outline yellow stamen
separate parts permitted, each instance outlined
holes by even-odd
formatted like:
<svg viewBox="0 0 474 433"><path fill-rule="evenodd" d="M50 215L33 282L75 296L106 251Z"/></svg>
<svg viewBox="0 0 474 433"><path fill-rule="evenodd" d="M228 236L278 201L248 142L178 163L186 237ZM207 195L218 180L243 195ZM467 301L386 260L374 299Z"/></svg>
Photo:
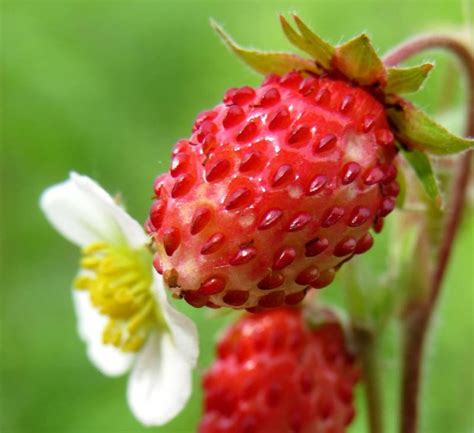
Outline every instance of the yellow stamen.
<svg viewBox="0 0 474 433"><path fill-rule="evenodd" d="M144 337L137 335L132 335L129 339L128 338L124 344L124 350L127 351L131 351L135 352L139 350L142 346L145 340Z"/></svg>
<svg viewBox="0 0 474 433"><path fill-rule="evenodd" d="M133 296L130 292L130 290L126 287L124 287L116 292L114 295L116 301L121 304L126 304L132 301L133 297Z"/></svg>
<svg viewBox="0 0 474 433"><path fill-rule="evenodd" d="M100 259L97 257L91 256L87 256L82 259L80 264L82 268L90 270L94 270L98 267L100 263Z"/></svg>
<svg viewBox="0 0 474 433"><path fill-rule="evenodd" d="M138 272L132 272L128 271L130 272L125 272L115 278L113 284L115 287L124 286L128 286L133 285L141 279L142 275Z"/></svg>
<svg viewBox="0 0 474 433"><path fill-rule="evenodd" d="M152 301L148 301L142 309L130 319L127 325L127 329L131 334L135 334L140 327L144 324L150 314L153 310L154 306Z"/></svg>
<svg viewBox="0 0 474 433"><path fill-rule="evenodd" d="M78 276L74 281L74 284L75 288L83 290L88 290L94 280L90 277L85 275L80 275L82 276Z"/></svg>
<svg viewBox="0 0 474 433"><path fill-rule="evenodd" d="M92 304L102 314L108 316L109 320L103 330L102 337L103 343L112 345L126 352L135 352L141 349L152 328L163 325L162 320L156 307L155 301L150 289L152 280L151 269L151 254L146 248L133 250L124 246L118 247L110 245L104 242L95 242L82 249L83 256L80 266L88 272L84 275L78 276L74 282L75 288L88 291Z"/></svg>
<svg viewBox="0 0 474 433"><path fill-rule="evenodd" d="M120 273L127 269L134 264L124 258L118 257L110 258L108 257L103 259L100 265L100 271L105 274L111 274Z"/></svg>
<svg viewBox="0 0 474 433"><path fill-rule="evenodd" d="M82 248L82 251L83 255L89 255L105 249L107 248L107 243L100 241L89 244L89 245Z"/></svg>

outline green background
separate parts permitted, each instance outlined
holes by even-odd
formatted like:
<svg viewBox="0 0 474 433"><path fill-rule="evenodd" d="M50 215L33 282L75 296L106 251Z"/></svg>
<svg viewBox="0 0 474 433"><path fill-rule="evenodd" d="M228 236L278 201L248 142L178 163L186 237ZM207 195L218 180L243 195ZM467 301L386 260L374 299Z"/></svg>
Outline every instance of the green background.
<svg viewBox="0 0 474 433"><path fill-rule="evenodd" d="M2 2L1 34L2 155L1 164L2 238L0 431L4 433L83 432L138 432L146 430L132 418L125 401L126 378L110 379L101 376L86 359L83 345L77 337L69 287L77 268L78 251L53 231L38 210L38 198L44 188L65 178L71 169L94 177L111 192L121 191L132 215L144 221L155 175L167 169L171 147L178 138L188 136L195 114L217 103L227 87L257 83L261 79L245 68L225 50L207 24L210 16L221 22L240 42L264 48L289 49L277 22L277 13L295 10L323 36L334 43L367 30L381 53L418 31L460 27L467 19L458 1L217 1L33 1ZM474 430L473 273L473 215L469 214L462 227L431 338L424 393L422 433L470 433ZM233 317L209 318L207 311L191 309L180 303L180 307L197 320L200 329L202 353L196 377L194 395L186 410L172 423L154 432L193 433L200 414L199 375L212 359L213 343L220 328ZM413 98L428 111L435 114L443 102L441 89L457 88L456 72L444 58L430 53L423 58L438 59L438 67L421 93ZM395 432L398 352L395 325L391 327L385 339L383 373L391 432ZM366 432L363 404L359 391L359 416L349 432ZM331 296L342 289L337 283L326 291ZM462 92L454 91L456 104L462 106Z"/></svg>

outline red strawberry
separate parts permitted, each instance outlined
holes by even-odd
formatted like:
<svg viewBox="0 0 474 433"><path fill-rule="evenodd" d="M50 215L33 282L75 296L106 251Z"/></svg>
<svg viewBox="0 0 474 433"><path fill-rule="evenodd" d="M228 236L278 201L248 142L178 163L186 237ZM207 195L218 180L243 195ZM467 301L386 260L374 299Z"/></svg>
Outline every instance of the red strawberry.
<svg viewBox="0 0 474 433"><path fill-rule="evenodd" d="M373 241L368 229L380 230L385 216L393 210L398 189L395 179L397 170L392 163L396 150L383 106L370 92L347 81L324 77L314 78L293 72L281 77L270 75L259 88L244 87L227 91L222 104L198 116L190 140L180 140L175 147L170 171L155 181L155 198L146 227L154 236L158 252L156 266L174 292L195 306L270 307L296 303L302 300L309 288L320 288L329 284L340 265L354 255L368 251Z"/></svg>
<svg viewBox="0 0 474 433"><path fill-rule="evenodd" d="M229 329L218 344L217 359L205 376L203 381L205 398L204 413L198 433L342 433L354 417L353 390L361 371L345 348L344 335L338 322L324 324L313 330L306 326L298 309L275 309L268 312L245 316Z"/></svg>

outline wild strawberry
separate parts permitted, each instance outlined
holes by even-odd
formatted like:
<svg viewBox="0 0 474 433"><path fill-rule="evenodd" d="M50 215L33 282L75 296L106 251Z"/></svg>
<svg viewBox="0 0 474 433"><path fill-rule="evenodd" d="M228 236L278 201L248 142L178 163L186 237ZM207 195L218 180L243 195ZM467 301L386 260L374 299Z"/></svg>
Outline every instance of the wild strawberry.
<svg viewBox="0 0 474 433"><path fill-rule="evenodd" d="M203 381L205 399L204 412L198 433L342 433L354 418L353 389L359 377L360 371L352 356L345 348L344 335L338 322L324 324L313 330L306 326L298 309L275 309L268 312L244 316L226 332L217 347L217 359L206 374Z"/></svg>
<svg viewBox="0 0 474 433"><path fill-rule="evenodd" d="M399 189L395 179L397 171L392 163L396 150L383 105L372 93L343 79L307 76L296 71L283 76L271 75L256 89L247 86L227 91L223 103L197 117L191 137L176 144L169 173L161 176L155 182L155 198L146 227L154 237L157 249L156 267L173 291L194 306L229 306L237 308L268 308L301 302L309 288L322 288L331 282L337 269L354 255L366 252L374 243L369 228L379 231L385 216L393 210Z"/></svg>

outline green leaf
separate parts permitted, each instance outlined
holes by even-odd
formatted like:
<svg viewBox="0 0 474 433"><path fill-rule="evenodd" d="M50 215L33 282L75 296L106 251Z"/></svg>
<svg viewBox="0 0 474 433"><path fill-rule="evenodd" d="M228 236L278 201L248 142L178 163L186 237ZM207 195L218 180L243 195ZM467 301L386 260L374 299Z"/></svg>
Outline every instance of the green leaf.
<svg viewBox="0 0 474 433"><path fill-rule="evenodd" d="M397 98L394 103L388 102L386 111L393 127L392 129L399 140L410 149L416 149L430 153L442 155L453 154L474 147L474 140L457 136L449 132L442 126L435 122L432 118L409 102L401 98Z"/></svg>
<svg viewBox="0 0 474 433"><path fill-rule="evenodd" d="M322 69L329 70L331 69L331 62L334 52L334 47L323 40L308 28L300 18L296 14L293 17L297 26L301 33L302 34L297 33L290 25L284 17L280 15L280 20L284 33L292 44L309 54Z"/></svg>
<svg viewBox="0 0 474 433"><path fill-rule="evenodd" d="M211 19L211 25L218 34L229 49L233 52L245 63L255 71L264 75L271 73L282 75L293 70L308 71L318 74L321 70L311 60L302 58L291 53L279 52L266 52L255 50L247 49L240 46L227 34L219 24Z"/></svg>
<svg viewBox="0 0 474 433"><path fill-rule="evenodd" d="M365 34L361 34L355 38L336 48L335 54L333 60L333 65L343 74L348 78L362 85L378 87L383 87L386 83L386 71L383 63L377 54L370 41L369 37Z"/></svg>
<svg viewBox="0 0 474 433"><path fill-rule="evenodd" d="M429 199L433 201L437 207L440 207L442 202L441 196L436 179L429 157L425 154L416 150L408 151L402 149L403 154L409 164L413 169Z"/></svg>
<svg viewBox="0 0 474 433"><path fill-rule="evenodd" d="M387 69L388 76L386 88L384 89L385 93L407 93L416 92L421 87L434 65L430 63L426 63L418 66L403 68L393 67Z"/></svg>

